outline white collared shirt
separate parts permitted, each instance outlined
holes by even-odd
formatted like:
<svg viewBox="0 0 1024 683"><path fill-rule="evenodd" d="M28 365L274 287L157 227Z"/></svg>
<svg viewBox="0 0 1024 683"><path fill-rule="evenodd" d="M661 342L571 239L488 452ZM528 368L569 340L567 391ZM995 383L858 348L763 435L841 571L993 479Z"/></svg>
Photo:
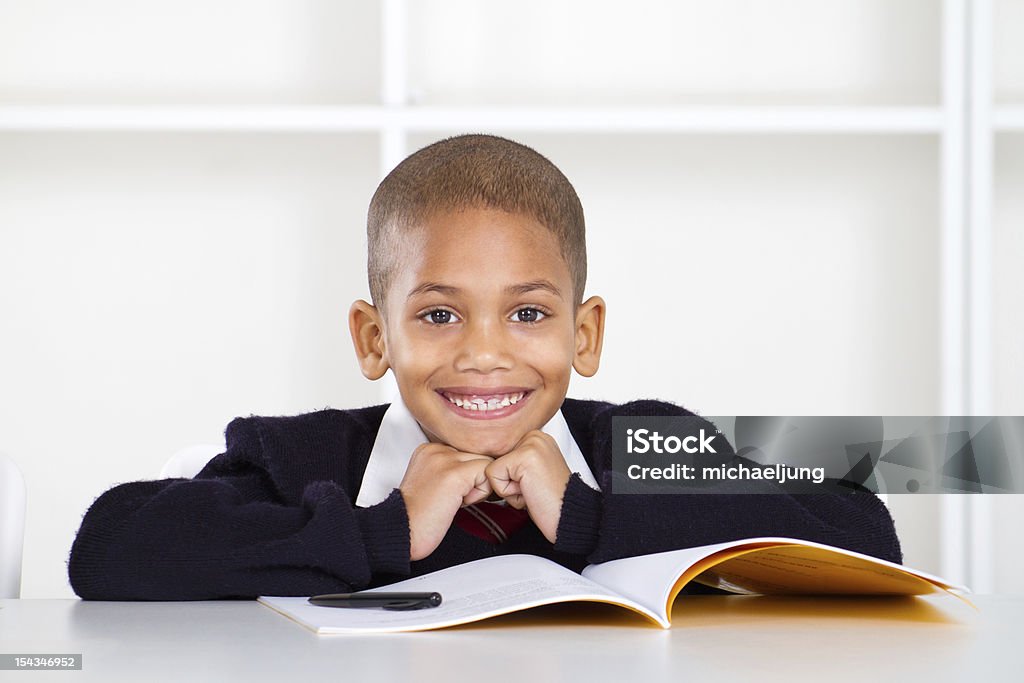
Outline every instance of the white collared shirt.
<svg viewBox="0 0 1024 683"><path fill-rule="evenodd" d="M363 508L380 503L388 497L393 489L399 487L405 473L414 450L428 440L418 423L409 411L397 391L395 396L384 415L371 452L355 504ZM541 430L555 440L569 469L573 472L579 473L584 483L596 490L601 491L560 410L559 410Z"/></svg>

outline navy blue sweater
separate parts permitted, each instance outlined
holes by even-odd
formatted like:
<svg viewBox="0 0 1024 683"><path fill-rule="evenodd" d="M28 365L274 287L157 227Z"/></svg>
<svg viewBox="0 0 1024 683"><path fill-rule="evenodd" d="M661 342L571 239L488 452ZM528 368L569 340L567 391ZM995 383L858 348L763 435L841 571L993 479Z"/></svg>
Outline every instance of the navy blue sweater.
<svg viewBox="0 0 1024 683"><path fill-rule="evenodd" d="M497 554L528 553L546 557L578 572L589 563L755 536L788 536L830 544L896 562L903 560L891 516L878 498L868 493L686 495L610 494L611 416L692 415L681 407L658 401L635 401L623 405L567 399L561 408L567 424L603 491L594 491L573 473L566 488L555 543L547 541L532 521L501 545L493 545L453 525L437 549L423 560L410 561L408 517L401 493L395 488L385 501L365 509L353 506L386 405L350 410L329 409L293 416L234 418L226 428L226 451L212 459L196 477L124 483L105 492L88 508L70 552L68 567L71 586L81 598L103 600L182 600L252 598L261 595L299 596L364 589Z"/></svg>

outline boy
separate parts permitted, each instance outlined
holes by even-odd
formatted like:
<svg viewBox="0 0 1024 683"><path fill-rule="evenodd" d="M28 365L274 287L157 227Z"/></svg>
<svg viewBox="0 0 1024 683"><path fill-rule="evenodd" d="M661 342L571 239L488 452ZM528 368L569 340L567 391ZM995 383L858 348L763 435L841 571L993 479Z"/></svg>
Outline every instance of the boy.
<svg viewBox="0 0 1024 683"><path fill-rule="evenodd" d="M314 594L358 590L495 554L534 553L579 571L588 563L757 535L793 536L833 544L898 562L902 559L892 520L874 495L610 495L611 416L692 415L680 407L651 400L618 405L565 398L572 368L587 377L599 369L606 305L598 296L582 299L586 276L583 209L570 183L547 159L528 147L495 136L467 135L436 142L405 159L379 186L368 209L368 269L372 304L357 300L350 309L349 327L363 375L376 380L392 369L400 392L392 404L351 410L328 409L296 416L235 418L226 428L226 448L194 478L124 483L101 495L88 510L70 553L69 572L72 587L81 598L174 600Z"/></svg>

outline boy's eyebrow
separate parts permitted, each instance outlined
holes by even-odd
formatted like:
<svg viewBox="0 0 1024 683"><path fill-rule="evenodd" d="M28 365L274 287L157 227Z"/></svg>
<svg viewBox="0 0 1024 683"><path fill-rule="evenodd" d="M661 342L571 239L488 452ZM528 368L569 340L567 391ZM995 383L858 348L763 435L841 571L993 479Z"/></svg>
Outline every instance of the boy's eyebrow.
<svg viewBox="0 0 1024 683"><path fill-rule="evenodd" d="M540 290L546 291L559 298L563 298L560 290L549 281L541 279L512 285L505 288L506 293L513 295L523 295L533 291ZM460 289L456 287L428 281L420 284L408 293L407 301L418 295L429 292L435 292L450 296L454 296L460 293Z"/></svg>
<svg viewBox="0 0 1024 683"><path fill-rule="evenodd" d="M536 290L541 290L546 291L559 298L562 298L562 293L555 285L548 281L542 279L522 283L506 287L506 293L516 295L523 295Z"/></svg>

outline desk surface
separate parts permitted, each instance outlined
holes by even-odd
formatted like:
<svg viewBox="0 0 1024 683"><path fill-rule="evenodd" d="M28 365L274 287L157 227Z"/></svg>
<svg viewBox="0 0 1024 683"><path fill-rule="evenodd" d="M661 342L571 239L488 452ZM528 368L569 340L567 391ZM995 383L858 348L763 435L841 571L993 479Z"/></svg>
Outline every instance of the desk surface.
<svg viewBox="0 0 1024 683"><path fill-rule="evenodd" d="M977 612L952 596L860 599L692 595L676 601L672 630L661 630L622 608L599 604L554 605L453 628L429 632L356 636L319 636L255 601L157 602L102 602L71 600L0 600L0 653L82 654L82 671L0 672L0 680L125 681L152 680L244 680L248 682L330 679L361 681L449 681L469 679L531 683L554 681L678 681L688 679L762 681L831 680L868 682L873 680L1000 681L1020 680L1020 633L1024 626L1024 596L974 596Z"/></svg>

